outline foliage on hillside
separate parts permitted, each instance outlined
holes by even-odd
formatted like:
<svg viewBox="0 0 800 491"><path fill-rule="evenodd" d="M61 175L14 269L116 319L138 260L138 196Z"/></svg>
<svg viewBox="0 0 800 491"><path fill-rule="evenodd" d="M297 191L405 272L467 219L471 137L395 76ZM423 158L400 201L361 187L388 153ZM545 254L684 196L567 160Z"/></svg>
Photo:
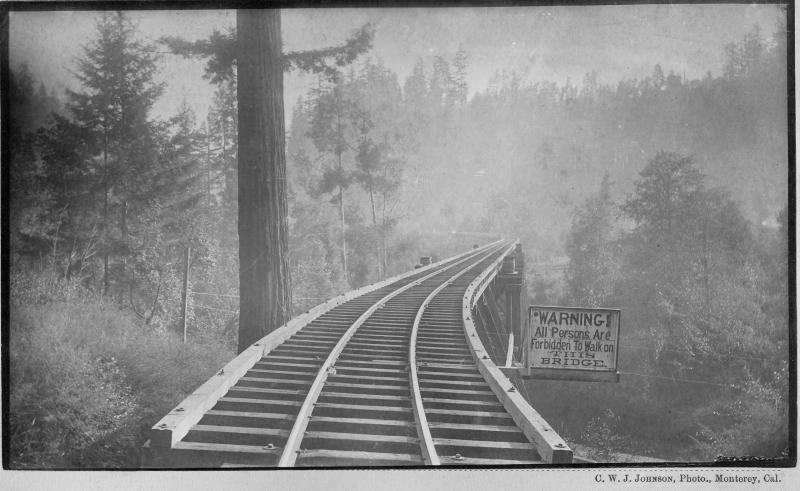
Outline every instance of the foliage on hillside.
<svg viewBox="0 0 800 491"><path fill-rule="evenodd" d="M554 425L566 428L572 439L610 451L638 453L672 459L713 461L717 456L749 456L778 457L788 444L788 379L789 341L786 239L788 232L784 224L759 242L728 191L709 187L691 158L661 151L650 160L634 184L635 191L625 202L613 202L608 181L577 212L570 231L567 250L570 260L564 279L564 297L548 299L562 305L598 306L623 309L619 360L622 380L619 385L571 383L570 390L555 390L549 382L534 383L539 408ZM626 218L633 227L620 226Z"/></svg>
<svg viewBox="0 0 800 491"><path fill-rule="evenodd" d="M139 466L139 452L146 439L146 430L201 383L233 357L233 350L220 348L220 340L212 337L197 339L187 345L174 333L148 325L107 300L73 282L55 278L51 273L20 273L12 277L13 296L10 315L9 425L6 429L10 444L10 461L12 468L134 468Z"/></svg>

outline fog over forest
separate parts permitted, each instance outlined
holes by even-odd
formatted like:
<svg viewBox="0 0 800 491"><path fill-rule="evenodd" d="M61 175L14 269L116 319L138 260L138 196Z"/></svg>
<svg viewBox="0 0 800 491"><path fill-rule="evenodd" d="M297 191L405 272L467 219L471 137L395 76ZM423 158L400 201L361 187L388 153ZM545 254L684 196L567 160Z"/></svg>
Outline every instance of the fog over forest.
<svg viewBox="0 0 800 491"><path fill-rule="evenodd" d="M445 257L501 236L520 239L526 256L527 304L621 308L620 384L536 381L525 384L532 404L582 456L600 461L664 460L709 462L720 456L779 457L788 447L789 362L788 163L786 14L779 6L633 6L591 11L592 7L489 9L484 22L472 9L460 9L450 24L434 9L334 10L329 32L320 11L285 12L285 52L351 42L359 56L333 70L286 71L285 102L289 246L293 313L301 313L331 297L411 269L422 256ZM146 428L235 355L239 282L237 215L237 111L235 62L220 55L236 33L230 16L218 10L197 24L168 28L177 13L84 13L63 36L81 46L54 60L58 33L39 46L22 32L53 23L58 13L12 14L9 143L11 283L10 442L11 463L18 468L135 466ZM190 252L189 343L181 343L181 285L187 248ZM585 55L593 32L610 43L594 47L597 65ZM576 56L572 61L555 61L537 44ZM588 22L591 16L614 25L614 36ZM641 44L614 44L627 30ZM569 27L583 24L588 32L574 37ZM528 23L542 31L525 39Z"/></svg>

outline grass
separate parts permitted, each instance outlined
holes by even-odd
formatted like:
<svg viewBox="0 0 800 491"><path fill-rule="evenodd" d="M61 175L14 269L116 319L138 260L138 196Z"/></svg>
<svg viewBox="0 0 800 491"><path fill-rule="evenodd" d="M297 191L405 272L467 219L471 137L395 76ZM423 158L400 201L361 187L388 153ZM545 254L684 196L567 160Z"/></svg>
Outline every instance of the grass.
<svg viewBox="0 0 800 491"><path fill-rule="evenodd" d="M10 462L12 468L136 468L139 462L139 450L146 439L149 427L234 356L227 343L207 337L184 344L176 334L147 326L111 302L73 285L45 285L40 281L22 284L25 280L17 279L12 285L10 317Z"/></svg>

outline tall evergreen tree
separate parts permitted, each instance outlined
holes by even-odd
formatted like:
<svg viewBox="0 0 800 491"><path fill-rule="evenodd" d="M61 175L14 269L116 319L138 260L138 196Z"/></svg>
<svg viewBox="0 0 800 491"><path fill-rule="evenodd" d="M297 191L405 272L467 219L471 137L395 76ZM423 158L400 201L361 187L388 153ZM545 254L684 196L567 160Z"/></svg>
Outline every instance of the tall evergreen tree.
<svg viewBox="0 0 800 491"><path fill-rule="evenodd" d="M100 192L102 205L101 239L103 262L102 291L107 292L110 286L110 258L113 254L120 258L120 276L124 276L125 258L128 251L129 216L132 208L140 204L147 187L146 172L156 161L153 149L153 124L149 118L149 112L164 87L154 81L159 56L151 46L137 39L136 27L123 12L102 13L95 26L96 39L83 46L83 53L78 59L75 75L82 85L82 91L68 91L69 108L77 122L95 135L95 150L99 156L95 171L101 176ZM118 233L114 236L111 226L114 215L118 226Z"/></svg>
<svg viewBox="0 0 800 491"><path fill-rule="evenodd" d="M398 148L403 140L402 131L398 131L396 123L400 117L402 100L400 88L394 75L380 63L367 62L358 77L350 82L350 95L353 102L350 117L356 134L354 179L366 190L369 196L372 222L376 244L376 256L379 277L385 277L387 273L387 236L390 222L387 215L387 204L389 197L395 193L400 184L401 160L398 156Z"/></svg>
<svg viewBox="0 0 800 491"><path fill-rule="evenodd" d="M41 187L48 195L46 202L47 215L40 217L40 223L52 229L52 256L55 265L59 251L64 258L59 273L68 278L74 273L80 273L90 266L89 261L97 252L99 225L97 209L93 191L97 189L99 181L92 171L92 161L90 151L91 134L67 118L54 114L50 125L39 130L37 140L42 172Z"/></svg>
<svg viewBox="0 0 800 491"><path fill-rule="evenodd" d="M198 129L195 115L184 99L176 115L166 122L160 155L162 164L157 172L153 173L151 180L151 192L158 197L159 205L161 210L159 222L174 246L179 249L168 255L179 257L186 246L190 245L197 250L197 238L208 233L212 211L208 206L209 180L207 162L207 146L206 135Z"/></svg>
<svg viewBox="0 0 800 491"><path fill-rule="evenodd" d="M260 178L285 178L284 131L282 96L282 71L291 68L331 77L371 47L374 30L370 23L355 31L344 45L299 52L280 53L280 11L241 11L237 13L237 31L222 33L215 31L209 39L191 43L171 36L161 40L177 54L207 59L206 77L219 84L234 80L237 85L239 132L245 131L246 136L239 135L239 201L240 297L239 346L241 350L255 340L280 326L291 308L290 276L286 260L286 213L285 190L278 189L276 182L241 182L246 179L256 181ZM265 191L272 189L273 195L260 197L256 202L270 207L260 208L247 201L241 194L243 190L249 195L260 187ZM242 96L260 105L243 116ZM246 60L251 65L245 68L248 77L246 90L241 90L243 72L236 72ZM266 238L274 242L269 250L272 256L257 247ZM244 26L251 29L246 36L241 30ZM244 142L253 146L245 150L241 148ZM242 226L243 218L250 224L251 228ZM263 91L268 87L268 92L257 94L250 91ZM264 169L264 165L272 165L273 169ZM260 279L253 275L257 273L263 275ZM259 306L254 304L268 298ZM273 32L259 32L259 28ZM246 18L253 15L252 23ZM245 129L242 124L253 125Z"/></svg>
<svg viewBox="0 0 800 491"><path fill-rule="evenodd" d="M287 138L287 170L289 199L291 266L295 309L304 310L316 304L318 299L327 298L346 289L340 260L341 256L338 242L339 210L314 197L323 172L322 159L308 135L310 107L301 97L295 105Z"/></svg>
<svg viewBox="0 0 800 491"><path fill-rule="evenodd" d="M354 148L353 138L354 129L351 123L351 116L354 110L353 102L348 92L348 88L342 76L337 76L329 89L317 94L313 104L311 122L309 133L319 151L332 154L334 158L334 165L326 170L317 189L318 193L336 193L339 206L341 239L342 261L343 272L346 280L348 279L345 205L345 192L352 182L354 174L347 167L344 156L348 150Z"/></svg>
<svg viewBox="0 0 800 491"><path fill-rule="evenodd" d="M468 60L466 50L460 45L453 61L452 86L452 99L458 104L462 105L466 104L468 92L467 74Z"/></svg>
<svg viewBox="0 0 800 491"><path fill-rule="evenodd" d="M405 79L402 92L403 100L403 117L401 121L405 136L408 141L408 148L414 148L424 137L424 133L428 127L430 107L427 101L428 94L427 77L424 64L422 59L418 59L413 67L412 74Z"/></svg>
<svg viewBox="0 0 800 491"><path fill-rule="evenodd" d="M10 161L9 175L10 185L10 238L14 252L26 254L32 257L51 255L53 242L58 239L53 235L57 227L57 214L50 208L54 206L46 170L41 164L38 132L47 126L49 115L61 111L57 99L48 95L43 83L39 83L39 91L34 90L36 82L27 65L23 62L15 69L10 70L8 88L11 102L8 123L8 141Z"/></svg>
<svg viewBox="0 0 800 491"><path fill-rule="evenodd" d="M415 106L422 105L427 92L427 87L425 69L422 59L418 59L415 64L411 75L407 77L404 86L404 90L405 102L410 105Z"/></svg>
<svg viewBox="0 0 800 491"><path fill-rule="evenodd" d="M237 138L238 130L238 121L236 91L236 78L219 83L215 91L212 107L208 119L209 135L210 139L208 152L213 156L213 166L212 172L216 179L220 179L223 214L228 218L228 223L235 222L238 194L237 164L238 146Z"/></svg>
<svg viewBox="0 0 800 491"><path fill-rule="evenodd" d="M433 63L433 69L429 85L429 93L430 103L437 107L444 106L445 112L453 105L453 101L451 97L453 93L452 88L453 82L449 64L445 58L441 56L435 56Z"/></svg>
<svg viewBox="0 0 800 491"><path fill-rule="evenodd" d="M607 306L612 294L613 285L618 275L618 248L613 241L614 213L614 204L611 197L611 182L607 173L602 180L598 194L590 197L576 212L566 243L566 252L570 259L569 266L565 274L565 281L571 301L576 304L591 307Z"/></svg>

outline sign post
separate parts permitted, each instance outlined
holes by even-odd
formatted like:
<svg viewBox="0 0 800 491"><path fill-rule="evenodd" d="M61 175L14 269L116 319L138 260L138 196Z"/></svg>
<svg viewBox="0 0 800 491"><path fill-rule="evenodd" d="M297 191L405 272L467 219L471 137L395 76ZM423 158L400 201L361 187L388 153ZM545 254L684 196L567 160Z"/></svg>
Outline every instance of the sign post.
<svg viewBox="0 0 800 491"><path fill-rule="evenodd" d="M522 376L526 378L589 381L618 382L620 377L617 369L619 341L620 309L596 309L550 306L529 306L527 327L525 335L524 365L520 371Z"/></svg>

